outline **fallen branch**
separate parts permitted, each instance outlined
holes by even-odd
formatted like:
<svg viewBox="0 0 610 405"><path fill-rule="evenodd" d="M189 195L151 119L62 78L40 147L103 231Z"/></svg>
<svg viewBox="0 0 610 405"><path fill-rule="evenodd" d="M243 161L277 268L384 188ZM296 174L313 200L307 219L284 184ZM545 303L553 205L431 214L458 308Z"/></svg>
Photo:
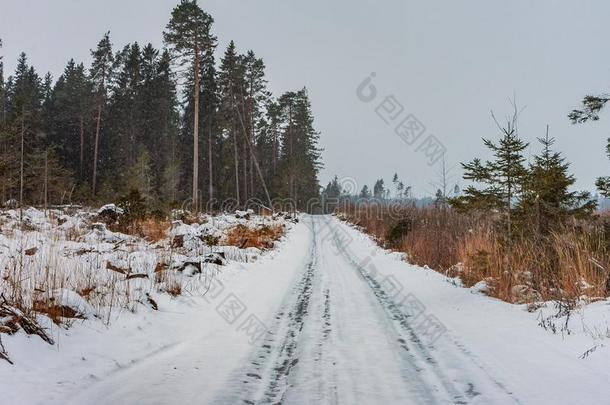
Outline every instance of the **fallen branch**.
<svg viewBox="0 0 610 405"><path fill-rule="evenodd" d="M29 335L37 335L46 342L51 345L53 345L54 341L46 332L42 327L37 324L36 320L31 318L20 310L9 306L7 301L2 294L0 297L3 301L0 305L0 317L11 317L11 324L18 325ZM10 328L13 329L15 333L17 329Z"/></svg>
<svg viewBox="0 0 610 405"><path fill-rule="evenodd" d="M128 274L126 278L126 280L135 279L143 279L148 278L148 275L143 273L135 273L133 274Z"/></svg>
<svg viewBox="0 0 610 405"><path fill-rule="evenodd" d="M0 359L2 359L6 360L9 364L13 365L14 364L9 357L2 343L2 340L0 335Z"/></svg>

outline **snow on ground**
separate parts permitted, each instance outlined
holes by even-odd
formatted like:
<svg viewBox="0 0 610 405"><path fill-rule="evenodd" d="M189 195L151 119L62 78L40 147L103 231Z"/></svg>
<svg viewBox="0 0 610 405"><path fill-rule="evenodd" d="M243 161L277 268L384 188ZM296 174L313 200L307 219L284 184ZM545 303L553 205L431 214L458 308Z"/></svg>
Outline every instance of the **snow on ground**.
<svg viewBox="0 0 610 405"><path fill-rule="evenodd" d="M62 327L55 326L47 316L38 315L37 320L47 330L56 344L48 347L37 335L26 335L22 328L15 335L1 334L0 339L15 367L4 368L10 365L0 358L0 381L9 381L2 376L4 372L15 373L26 381L36 379L47 380L49 370L43 363L54 364L67 353L63 349L74 348L86 359L90 353L81 342L81 336L95 345L116 333L121 339L111 341L110 352L120 352L125 346L122 341L121 328L134 335L128 325L156 324L163 325L176 317L165 314L179 312L191 306L191 301L203 295L218 274L255 261L273 253L254 248L243 249L223 245L228 231L237 225L255 229L266 226L292 227L292 222L280 217L225 214L215 216L201 215L198 223L184 224L180 221L173 221L165 239L152 241L111 231L99 221L98 213L110 207L106 206L97 212L78 209L40 211L33 208L24 210L22 223L19 210L0 210L0 302L18 302L21 308L41 307L40 303L74 311L75 317L63 320ZM2 386L0 403L29 403L29 389L20 393L15 390L15 399ZM142 352L126 345L125 360ZM49 392L59 390L69 379L55 381ZM3 318L0 311L0 331L7 332L3 322L10 326L11 318ZM56 352L54 360L44 357L38 350ZM96 331L93 336L83 334L83 330ZM187 243L182 243L190 235L197 235ZM78 369L60 361L57 365ZM118 356L116 367L120 366L122 359ZM41 390L42 399L47 395Z"/></svg>
<svg viewBox="0 0 610 405"><path fill-rule="evenodd" d="M365 235L330 216L305 217L288 232L278 247L252 262L230 262L207 279L205 296L199 291L174 297L157 293L158 311L140 304L135 313L124 309L114 313L109 327L97 320L75 321L70 329L52 328L56 345L50 346L34 335L1 336L16 365L0 362L0 403L15 404L96 403L147 404L275 402L283 399L285 403L374 403L573 404L595 404L607 402L610 352L608 348L610 305L605 300L575 310L565 327L566 316L552 317L558 310L553 303L529 313L526 306L508 304L481 294L480 288L466 289L437 272L405 263L400 255L380 249ZM242 220L229 215L222 223Z"/></svg>
<svg viewBox="0 0 610 405"><path fill-rule="evenodd" d="M437 336L433 327L428 339L433 341L435 356L447 374L457 376L467 374L469 369L476 369L490 376L493 383L512 393L512 401L527 404L593 404L607 402L610 374L610 304L607 300L580 307L572 313L566 326L566 316L553 317L560 311L554 303L546 303L544 307L529 313L526 305L512 305L479 293L479 286L468 289L460 287L455 281L429 269L406 264L401 259L401 255L390 253L380 248L367 236L347 225L342 224L335 227L347 242L346 251L353 252L361 264L371 272L378 270L380 282L385 283L396 301L405 300L406 312L421 313L422 332L426 331L425 316L434 317L447 331ZM499 400L480 403L504 403ZM546 327L540 326L544 319Z"/></svg>

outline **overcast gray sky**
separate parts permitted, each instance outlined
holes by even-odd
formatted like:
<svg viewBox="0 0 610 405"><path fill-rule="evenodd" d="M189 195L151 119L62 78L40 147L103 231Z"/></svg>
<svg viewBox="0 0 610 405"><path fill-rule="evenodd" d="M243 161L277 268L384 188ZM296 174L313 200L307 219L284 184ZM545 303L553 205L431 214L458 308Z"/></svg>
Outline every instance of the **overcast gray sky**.
<svg viewBox="0 0 610 405"><path fill-rule="evenodd" d="M557 146L571 162L580 188L592 190L595 177L609 172L604 149L610 123L610 111L598 123L570 126L566 116L586 92L610 90L610 23L610 3L601 0L576 2L531 0L496 1L364 0L255 1L199 0L200 5L214 17L220 52L232 38L242 52L252 48L266 63L270 88L275 94L306 86L309 90L324 153L323 184L334 174L356 178L359 187L381 176L389 182L394 171L420 195L434 192L429 183L435 179L435 168L427 165L425 155L403 142L375 112L375 104L387 95L394 95L407 112L417 117L445 146L450 166L478 155L485 156L480 137L498 138L499 134L489 114L492 108L499 118L510 112L509 98L515 96L523 110L519 125L521 136L530 142L543 135L548 123ZM70 57L89 63L89 52L107 29L116 48L134 40L162 45L161 33L177 0L45 0L0 0L0 36L8 72L13 71L19 51L26 51L32 64L42 73L48 70L57 78ZM356 98L356 87L372 72L376 73L375 83L379 99L367 104ZM540 150L537 144L532 143L531 154Z"/></svg>

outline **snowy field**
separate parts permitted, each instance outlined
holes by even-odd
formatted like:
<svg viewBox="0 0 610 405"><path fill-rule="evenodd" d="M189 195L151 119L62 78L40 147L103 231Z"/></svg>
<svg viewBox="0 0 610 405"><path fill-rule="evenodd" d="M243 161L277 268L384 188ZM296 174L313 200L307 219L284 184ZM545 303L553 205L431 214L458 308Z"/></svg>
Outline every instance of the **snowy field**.
<svg viewBox="0 0 610 405"><path fill-rule="evenodd" d="M120 268L132 269L126 274L147 274L148 278L133 278L136 285L122 291L139 296L110 311L101 297L96 304L82 303L87 320L75 319L68 328L40 320L50 330L54 345L22 332L0 335L14 365L0 361L0 404L139 404L222 403L436 404L441 403L504 404L598 404L607 402L610 377L610 352L608 348L610 308L606 300L573 310L569 316L552 302L538 308L509 304L485 296L479 290L459 287L459 282L427 269L410 265L397 254L380 249L364 234L330 216L303 216L297 225L280 219L253 218L247 221L280 221L290 229L274 249L263 252L252 249L202 247L198 232L212 233L244 220L229 216L207 221L208 229L176 223L168 240L153 244L140 240L124 241L116 250L117 239L129 238L101 229L84 232L84 240L68 241L58 237L53 251L67 252L60 265L91 266L92 278L106 266L94 267L96 253L72 254L80 249L93 249ZM4 225L1 237L3 269L10 263L10 253L18 245L28 249L36 245L40 251L27 258L34 260L47 251L48 231L27 231L27 237L13 229L8 237ZM163 286L152 286L156 264L171 253L178 277L186 292L175 296L162 292ZM209 264L201 274L183 265L196 257L202 262L210 252L226 252L222 265ZM171 250L171 235L184 234L182 247ZM46 222L33 210L29 215L43 229ZM153 297L158 310L153 309L146 294ZM78 291L70 284L60 291Z"/></svg>

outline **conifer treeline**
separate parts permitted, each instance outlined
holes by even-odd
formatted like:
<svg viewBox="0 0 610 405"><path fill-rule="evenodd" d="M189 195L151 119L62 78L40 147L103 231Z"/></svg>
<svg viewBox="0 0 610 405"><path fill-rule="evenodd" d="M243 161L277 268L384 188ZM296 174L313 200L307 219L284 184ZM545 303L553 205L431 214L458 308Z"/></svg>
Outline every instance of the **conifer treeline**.
<svg viewBox="0 0 610 405"><path fill-rule="evenodd" d="M291 198L300 206L319 194L317 174L321 166L318 132L314 129L312 112L306 88L273 97L267 89L264 61L252 51L240 54L232 40L218 63L215 59L217 43L212 31L213 19L192 0L183 0L175 9L164 34L167 49L133 43L115 50L108 32L91 52L91 67L71 59L55 82L49 73L42 78L29 63L25 54L21 54L14 74L5 79L0 58L0 198L29 204L95 202L112 201L134 189L139 190L152 206L163 208L196 195L202 208L211 201L218 201L209 208L220 208L220 202L230 199L240 206L255 198L265 205L273 198ZM189 45L195 46L197 53L187 53ZM189 35L198 40L190 43Z"/></svg>

